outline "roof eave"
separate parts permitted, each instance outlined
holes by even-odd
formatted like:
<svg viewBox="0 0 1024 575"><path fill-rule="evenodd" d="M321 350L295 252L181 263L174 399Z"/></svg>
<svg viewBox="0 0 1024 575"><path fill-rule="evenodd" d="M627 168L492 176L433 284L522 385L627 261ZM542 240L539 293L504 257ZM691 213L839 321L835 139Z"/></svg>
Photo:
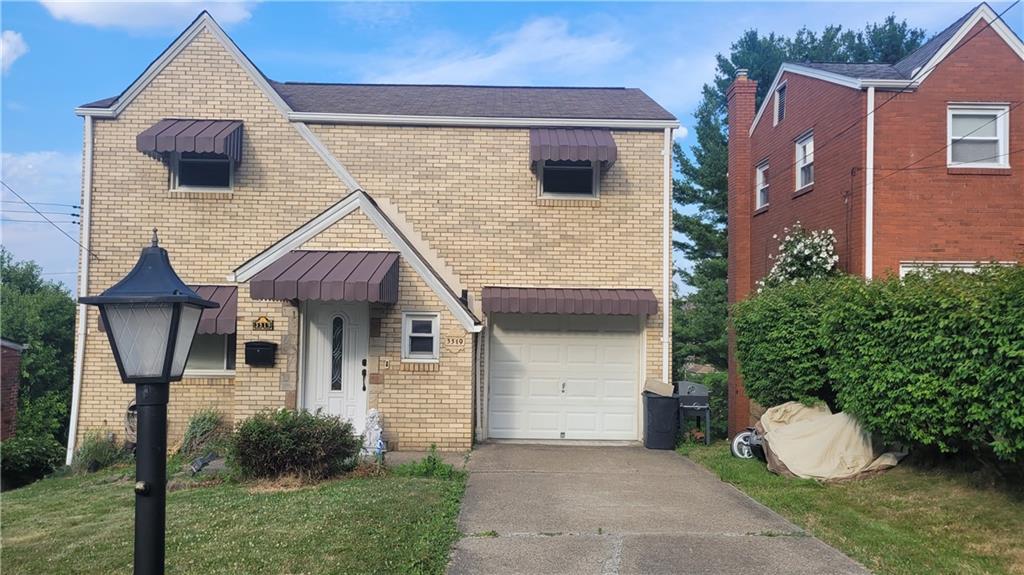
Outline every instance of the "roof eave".
<svg viewBox="0 0 1024 575"><path fill-rule="evenodd" d="M431 126L498 127L586 127L636 129L655 129L678 128L681 124L675 119L633 119L611 118L551 118L505 117L442 116L412 115L354 114L302 112L289 112L288 119L292 121L314 123Z"/></svg>

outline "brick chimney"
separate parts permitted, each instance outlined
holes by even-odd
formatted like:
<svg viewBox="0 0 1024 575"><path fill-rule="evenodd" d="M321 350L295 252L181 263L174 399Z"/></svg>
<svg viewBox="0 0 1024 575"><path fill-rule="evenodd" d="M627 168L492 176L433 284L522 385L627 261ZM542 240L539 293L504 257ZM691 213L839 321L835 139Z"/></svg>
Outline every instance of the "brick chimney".
<svg viewBox="0 0 1024 575"><path fill-rule="evenodd" d="M754 120L757 82L748 78L747 69L738 69L733 83L727 91L728 130L728 302L732 304L745 298L751 290L751 263L750 228L752 213L752 181L753 171L749 131ZM730 438L750 424L750 401L745 393L743 383L739 374L734 331L730 320L728 338L728 364L729 422L728 429Z"/></svg>

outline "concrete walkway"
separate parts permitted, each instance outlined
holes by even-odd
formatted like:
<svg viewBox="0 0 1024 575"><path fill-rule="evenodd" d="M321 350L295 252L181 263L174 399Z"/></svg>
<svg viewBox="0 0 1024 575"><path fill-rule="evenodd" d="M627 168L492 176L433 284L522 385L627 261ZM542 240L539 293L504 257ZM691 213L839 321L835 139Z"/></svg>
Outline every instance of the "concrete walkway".
<svg viewBox="0 0 1024 575"><path fill-rule="evenodd" d="M702 467L672 452L646 450L641 447L595 447L487 444L472 452L469 467L471 473L458 524L465 537L454 546L449 574L597 574L604 575L621 574L867 574L863 567L718 479Z"/></svg>

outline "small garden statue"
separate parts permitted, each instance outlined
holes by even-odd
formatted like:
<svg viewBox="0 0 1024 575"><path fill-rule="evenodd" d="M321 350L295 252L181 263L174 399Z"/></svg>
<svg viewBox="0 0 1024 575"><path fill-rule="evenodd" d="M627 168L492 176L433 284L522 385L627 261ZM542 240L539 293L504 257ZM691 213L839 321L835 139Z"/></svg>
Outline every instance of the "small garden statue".
<svg viewBox="0 0 1024 575"><path fill-rule="evenodd" d="M375 408L368 411L366 422L366 426L363 438L363 446L362 451L363 455L368 456L372 454L378 461L382 458L385 451L385 445L383 439L383 431L381 417L379 411Z"/></svg>

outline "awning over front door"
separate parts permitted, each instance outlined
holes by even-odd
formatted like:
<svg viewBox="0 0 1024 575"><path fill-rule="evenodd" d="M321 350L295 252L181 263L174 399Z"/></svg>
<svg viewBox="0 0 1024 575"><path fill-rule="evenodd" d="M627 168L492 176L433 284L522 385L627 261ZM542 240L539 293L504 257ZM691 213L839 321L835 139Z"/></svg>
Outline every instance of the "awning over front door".
<svg viewBox="0 0 1024 575"><path fill-rule="evenodd" d="M498 287L484 287L482 297L482 304L484 313L584 314L625 315L653 315L657 313L657 300L652 290L646 289L597 289Z"/></svg>
<svg viewBox="0 0 1024 575"><path fill-rule="evenodd" d="M253 299L286 300L361 301L392 304L397 302L399 289L398 264L399 254L394 252L348 251L317 251L295 250L288 253L258 273L250 279L250 295Z"/></svg>

